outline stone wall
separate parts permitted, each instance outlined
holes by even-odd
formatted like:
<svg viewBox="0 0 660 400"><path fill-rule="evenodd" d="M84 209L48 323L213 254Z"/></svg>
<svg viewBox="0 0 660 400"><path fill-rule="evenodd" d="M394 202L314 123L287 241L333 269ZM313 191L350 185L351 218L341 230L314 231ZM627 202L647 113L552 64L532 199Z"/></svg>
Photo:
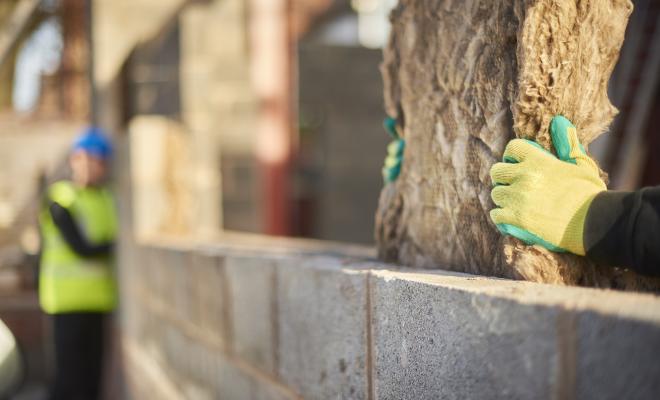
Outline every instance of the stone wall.
<svg viewBox="0 0 660 400"><path fill-rule="evenodd" d="M230 235L210 244L188 243L163 239L123 247L120 277L122 291L121 320L123 359L132 398L259 399L317 399L558 398L656 398L660 390L660 298L649 295L495 279L440 271L399 271L396 266L373 261L371 249L316 242Z"/></svg>

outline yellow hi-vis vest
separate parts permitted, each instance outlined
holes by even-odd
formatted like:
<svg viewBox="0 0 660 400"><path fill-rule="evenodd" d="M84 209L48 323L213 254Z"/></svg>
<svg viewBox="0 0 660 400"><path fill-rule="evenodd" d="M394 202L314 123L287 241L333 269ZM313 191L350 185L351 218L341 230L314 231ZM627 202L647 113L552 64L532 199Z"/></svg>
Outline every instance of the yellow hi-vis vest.
<svg viewBox="0 0 660 400"><path fill-rule="evenodd" d="M69 211L84 237L93 245L114 240L116 235L116 213L112 194L106 188L84 188L75 186L72 182L60 181L49 187L48 200L41 211L39 217L43 238L43 242L40 271L39 296L42 309L47 313L52 314L87 311L101 312L114 310L116 299L116 285L113 273L111 256L86 258L74 252L55 225L48 208L51 200Z"/></svg>

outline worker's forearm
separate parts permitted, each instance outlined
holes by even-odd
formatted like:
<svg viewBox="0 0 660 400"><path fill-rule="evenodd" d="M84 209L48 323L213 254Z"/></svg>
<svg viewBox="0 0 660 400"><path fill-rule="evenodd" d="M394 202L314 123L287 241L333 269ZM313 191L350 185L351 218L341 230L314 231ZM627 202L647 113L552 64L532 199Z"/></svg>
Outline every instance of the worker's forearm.
<svg viewBox="0 0 660 400"><path fill-rule="evenodd" d="M78 254L83 257L93 257L109 255L112 251L113 243L91 244L83 235L67 209L52 201L49 208L53 221L69 246Z"/></svg>
<svg viewBox="0 0 660 400"><path fill-rule="evenodd" d="M606 265L628 267L642 274L660 276L660 186L640 190L635 192L626 192L608 191L598 194L590 206L585 223L584 234L584 245L587 257L599 264Z"/></svg>

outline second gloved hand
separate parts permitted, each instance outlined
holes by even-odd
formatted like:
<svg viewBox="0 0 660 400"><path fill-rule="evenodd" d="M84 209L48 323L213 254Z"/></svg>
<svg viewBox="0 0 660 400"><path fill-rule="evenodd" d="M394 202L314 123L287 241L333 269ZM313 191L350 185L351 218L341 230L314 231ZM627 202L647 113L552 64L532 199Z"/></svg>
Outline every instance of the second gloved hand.
<svg viewBox="0 0 660 400"><path fill-rule="evenodd" d="M534 142L523 139L513 139L507 146L504 153L504 162L495 164L490 171L492 181L495 185L490 195L497 207L490 212L491 218L501 232L515 237L529 244L537 244L553 251L567 251L584 256L583 234L585 219L591 202L599 192L606 190L606 186L600 177L597 165L585 152L578 139L576 129L569 120L562 116L555 116L551 122L550 131L557 157Z"/></svg>
<svg viewBox="0 0 660 400"><path fill-rule="evenodd" d="M397 123L396 119L389 117L384 120L384 126L389 135L394 139L387 147L387 153L382 170L382 174L385 185L386 184L393 182L397 179L400 173L403 160L403 156L405 147L405 141L400 136L398 132Z"/></svg>

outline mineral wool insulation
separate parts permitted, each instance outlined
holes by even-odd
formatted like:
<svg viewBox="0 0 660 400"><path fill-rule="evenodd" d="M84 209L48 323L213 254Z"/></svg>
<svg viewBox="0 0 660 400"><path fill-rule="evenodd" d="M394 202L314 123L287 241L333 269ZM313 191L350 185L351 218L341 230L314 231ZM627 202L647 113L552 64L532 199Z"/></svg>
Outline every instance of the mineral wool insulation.
<svg viewBox="0 0 660 400"><path fill-rule="evenodd" d="M377 215L376 237L381 258L417 268L439 268L541 282L635 289L659 288L659 283L622 270L596 266L577 256L553 253L537 246L531 247L499 234L489 218L491 186L489 168L501 158L506 143L515 136L534 139L547 148L551 147L548 128L551 117L561 113L573 121L585 146L607 129L617 111L607 98L607 84L619 53L632 4L627 0L444 0L429 1L401 0L391 15L393 28L382 66L386 112L403 119L403 134L407 145L402 173L396 182L383 188Z"/></svg>

